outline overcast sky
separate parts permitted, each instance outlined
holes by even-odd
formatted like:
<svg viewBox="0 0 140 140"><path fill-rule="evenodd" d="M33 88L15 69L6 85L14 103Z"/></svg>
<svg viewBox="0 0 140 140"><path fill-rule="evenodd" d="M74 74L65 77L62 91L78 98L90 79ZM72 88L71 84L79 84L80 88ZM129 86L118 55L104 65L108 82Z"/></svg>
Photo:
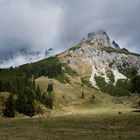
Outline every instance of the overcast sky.
<svg viewBox="0 0 140 140"><path fill-rule="evenodd" d="M19 53L20 50L25 49L29 51L35 50L43 51L49 48L54 48L54 52L59 52L64 50L72 46L77 43L90 32L93 32L101 29L105 30L112 40L114 40L122 47L128 48L130 50L135 52L140 53L140 13L139 15L140 7L140 0L132 0L134 1L126 0L68 0L0 0L0 61L5 64L0 64L0 67L14 65L18 65L21 63L25 63L29 61L21 55ZM13 59L9 58L13 55Z"/></svg>

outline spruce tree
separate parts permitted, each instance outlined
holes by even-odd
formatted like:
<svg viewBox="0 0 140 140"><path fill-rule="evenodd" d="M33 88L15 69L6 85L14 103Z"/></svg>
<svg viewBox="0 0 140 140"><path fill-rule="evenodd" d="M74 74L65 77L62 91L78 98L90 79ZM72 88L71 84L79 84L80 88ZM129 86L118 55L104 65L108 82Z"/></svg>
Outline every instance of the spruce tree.
<svg viewBox="0 0 140 140"><path fill-rule="evenodd" d="M25 112L24 112L26 115L30 116L30 117L35 115L35 106L34 99L35 99L33 90L28 87L26 87L24 91L25 96L26 94L26 99Z"/></svg>
<svg viewBox="0 0 140 140"><path fill-rule="evenodd" d="M9 96L5 106L5 108L3 112L3 115L6 117L15 117L15 103L13 97L13 96L11 93L10 96Z"/></svg>
<svg viewBox="0 0 140 140"><path fill-rule="evenodd" d="M18 96L17 100L16 101L16 109L19 113L23 113L24 114L26 107L25 109L26 105L26 95L25 97L24 93L20 93Z"/></svg>
<svg viewBox="0 0 140 140"><path fill-rule="evenodd" d="M36 91L36 99L39 101L41 101L41 90L38 84Z"/></svg>
<svg viewBox="0 0 140 140"><path fill-rule="evenodd" d="M46 99L46 105L51 109L53 109L53 84L51 83L52 84L48 84L47 93L48 91L48 97Z"/></svg>
<svg viewBox="0 0 140 140"><path fill-rule="evenodd" d="M132 80L131 82L132 86L132 92L140 93L140 76L135 76Z"/></svg>
<svg viewBox="0 0 140 140"><path fill-rule="evenodd" d="M49 84L48 85L47 92L53 92L53 84L51 83Z"/></svg>
<svg viewBox="0 0 140 140"><path fill-rule="evenodd" d="M48 104L48 107L51 109L53 109L53 93L51 92L48 93L48 99L47 97L48 102L47 100Z"/></svg>
<svg viewBox="0 0 140 140"><path fill-rule="evenodd" d="M84 98L84 92L82 92L82 94L81 98Z"/></svg>
<svg viewBox="0 0 140 140"><path fill-rule="evenodd" d="M20 94L19 95L16 101L16 110L20 113L22 113L29 116L34 116L35 112L35 106L34 99L35 99L33 90L28 87L27 86L24 90L24 92Z"/></svg>

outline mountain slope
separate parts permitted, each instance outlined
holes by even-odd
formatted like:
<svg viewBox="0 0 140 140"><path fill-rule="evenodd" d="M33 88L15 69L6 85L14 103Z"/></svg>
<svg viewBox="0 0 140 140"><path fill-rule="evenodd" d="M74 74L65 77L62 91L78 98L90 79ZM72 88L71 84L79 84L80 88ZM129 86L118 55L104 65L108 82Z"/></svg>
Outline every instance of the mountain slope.
<svg viewBox="0 0 140 140"><path fill-rule="evenodd" d="M81 41L79 44L63 53L59 55L58 56L58 57L62 63L66 63L73 69L77 71L81 74L80 75L84 77L88 77L90 82L94 87L98 88L97 84L96 83L95 77L98 76L104 77L107 83L112 82L109 76L110 75L114 77L113 84L114 82L114 86L118 80L119 79L127 79L128 77L122 71L123 69L127 70L134 69L140 74L140 56L137 54L132 53L125 49L121 49L115 41L111 41L107 34L103 31L100 31L96 33L92 33L88 34L88 37Z"/></svg>
<svg viewBox="0 0 140 140"><path fill-rule="evenodd" d="M125 96L132 95L133 92L139 92L140 77L136 77L140 74L140 55L129 52L127 49L121 49L116 42L111 40L105 31L100 30L96 33L89 33L87 37L83 39L80 43L64 52L55 56L33 63L28 64L24 65L14 68L0 69L0 92L9 92L15 95L15 99L25 92L28 96L28 93L24 91L30 90L33 95L32 97L35 102L35 106L41 106L42 110L46 111L49 107L47 103L49 98L48 87L49 83L53 85L53 107L55 114L57 110L64 112L92 112L93 107L95 112L102 108L103 108L103 112L113 110L111 111L123 109L130 110L129 104L132 104L138 100L137 98L131 101L131 97L126 99L120 98L116 101L114 96ZM40 87L39 96L37 93L37 88ZM26 95L23 95L26 99ZM126 105L122 104L125 103Z"/></svg>

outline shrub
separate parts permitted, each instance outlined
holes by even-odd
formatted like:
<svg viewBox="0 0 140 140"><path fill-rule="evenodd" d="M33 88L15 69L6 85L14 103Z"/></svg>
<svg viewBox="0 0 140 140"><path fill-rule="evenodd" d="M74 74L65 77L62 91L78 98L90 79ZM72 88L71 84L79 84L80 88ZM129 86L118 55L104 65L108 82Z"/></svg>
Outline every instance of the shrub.
<svg viewBox="0 0 140 140"><path fill-rule="evenodd" d="M140 76L138 76L134 77L131 81L132 87L132 92L140 93Z"/></svg>
<svg viewBox="0 0 140 140"><path fill-rule="evenodd" d="M79 43L79 44L69 49L69 51L73 50L74 51L80 48L81 48L82 45Z"/></svg>
<svg viewBox="0 0 140 140"><path fill-rule="evenodd" d="M79 74L74 70L67 65L65 64L63 64L64 68L65 68L65 72L72 76L79 76Z"/></svg>
<svg viewBox="0 0 140 140"><path fill-rule="evenodd" d="M114 75L112 71L110 70L109 70L105 73L107 73L107 76L111 82L112 83L116 82L115 81Z"/></svg>
<svg viewBox="0 0 140 140"><path fill-rule="evenodd" d="M106 88L107 84L104 77L99 76L95 76L95 80L98 87L104 92L106 91Z"/></svg>
<svg viewBox="0 0 140 140"><path fill-rule="evenodd" d="M70 83L70 81L68 77L64 75L60 75L56 77L57 80L62 83L67 84L65 83Z"/></svg>
<svg viewBox="0 0 140 140"><path fill-rule="evenodd" d="M131 79L137 75L137 69L135 68L122 68L118 70L120 71L119 72L123 74L128 78Z"/></svg>
<svg viewBox="0 0 140 140"><path fill-rule="evenodd" d="M93 87L90 82L89 79L88 81L86 77L83 77L81 78L82 86L85 85L90 88L94 88Z"/></svg>
<svg viewBox="0 0 140 140"><path fill-rule="evenodd" d="M100 76L96 76L95 78L97 86L101 89L100 90L114 96L128 96L130 94L131 90L131 85L129 81L127 80L121 80L121 79L117 81L116 85L114 85L110 83L106 83L105 78L104 78Z"/></svg>

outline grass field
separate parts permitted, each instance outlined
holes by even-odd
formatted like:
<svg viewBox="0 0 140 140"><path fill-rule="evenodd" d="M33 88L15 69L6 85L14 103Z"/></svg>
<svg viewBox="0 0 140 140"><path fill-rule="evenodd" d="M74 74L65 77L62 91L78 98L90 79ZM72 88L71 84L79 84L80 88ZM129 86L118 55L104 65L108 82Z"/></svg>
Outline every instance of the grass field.
<svg viewBox="0 0 140 140"><path fill-rule="evenodd" d="M109 95L93 89L84 86L84 88L77 84L71 85L65 85L53 79L49 80L48 78L42 77L36 80L36 81L45 92L48 83L53 83L54 87L55 95L55 109L50 113L50 117L45 117L45 114L40 120L37 116L33 118L18 118L18 116L14 119L8 119L0 118L0 140L140 140L140 112L131 112L136 109L132 105L139 98L123 97L119 98L115 98ZM81 93L84 92L84 99L81 98ZM94 95L96 99L92 100L92 95ZM78 79L75 80L78 81Z"/></svg>
<svg viewBox="0 0 140 140"><path fill-rule="evenodd" d="M78 115L78 114L47 118L43 118L39 119L39 118L17 119L1 119L0 122L0 140L139 140L140 138L140 113L136 113L131 112L127 113L124 113L120 114L116 113L108 114L107 113L101 114L82 114Z"/></svg>

